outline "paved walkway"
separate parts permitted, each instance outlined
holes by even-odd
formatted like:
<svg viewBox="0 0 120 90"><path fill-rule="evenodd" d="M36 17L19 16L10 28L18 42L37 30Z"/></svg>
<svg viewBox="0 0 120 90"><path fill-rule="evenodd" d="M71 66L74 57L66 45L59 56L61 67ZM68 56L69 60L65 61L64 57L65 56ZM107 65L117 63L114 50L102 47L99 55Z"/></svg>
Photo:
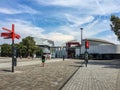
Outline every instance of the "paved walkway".
<svg viewBox="0 0 120 90"><path fill-rule="evenodd" d="M67 83L62 89L63 90L120 90L120 60L119 63L114 61L89 61L88 67L81 67L75 74Z"/></svg>
<svg viewBox="0 0 120 90"><path fill-rule="evenodd" d="M33 61L33 62L38 61L38 63L34 65L30 65L20 66L15 67L15 71L13 74L11 71L11 67L9 68L0 68L0 90L59 90L59 89L68 78L69 77L76 71L82 62L80 61L82 60L75 60L71 59L63 61L62 59L58 59L50 60L46 61L45 67L42 67L41 63L42 62L38 60L40 59L33 60L27 59L27 61L25 60L21 60L25 63ZM53 63L49 61L53 61L55 63ZM21 63L20 61L17 63ZM59 61L60 60L62 61ZM48 62L50 63L47 63Z"/></svg>
<svg viewBox="0 0 120 90"><path fill-rule="evenodd" d="M62 89L63 90L120 90L120 61L118 60L90 60L88 64L88 67L85 67L84 64L82 68L81 66L78 70L73 76L64 86ZM19 61L18 63L18 66L22 66L31 65L39 64L42 62L39 59L37 60L30 60L29 62L26 60L21 61L23 62ZM5 60L8 62L4 63L0 63L0 68L4 68L11 67L11 60L10 58ZM47 60L46 63L57 61L61 61L63 59L55 59L51 60ZM36 74L32 74L32 77L36 78ZM41 68L39 66L38 70L43 68ZM0 61L1 62L3 62L2 58ZM34 68L37 73L39 72ZM68 65L71 66L75 66L73 65ZM8 75L9 77L7 78L10 78L10 76ZM20 77L17 78L20 79L21 75ZM26 78L25 82L27 80ZM38 90L40 89L35 89ZM62 65L61 67L63 67ZM66 71L68 71L67 69ZM23 74L22 72L21 74ZM39 75L41 75L40 73ZM54 76L53 74L52 76ZM35 82L37 82L36 80ZM31 71L31 68L30 69ZM26 74L25 75L26 77ZM1 79L2 81L2 78Z"/></svg>
<svg viewBox="0 0 120 90"><path fill-rule="evenodd" d="M17 60L17 66L22 66L31 65L40 64L41 62L41 61L38 57L37 60L35 59L36 60L32 59L34 60L30 59L25 59L27 60L23 59L24 60L21 59ZM4 61L4 63L0 63L0 68L6 68L11 67L12 63L12 59L10 58L6 58L8 59L1 59L0 62ZM62 61L62 59L52 59L50 60L46 60L45 64L46 63L53 62ZM6 62L5 63L5 61L6 61Z"/></svg>

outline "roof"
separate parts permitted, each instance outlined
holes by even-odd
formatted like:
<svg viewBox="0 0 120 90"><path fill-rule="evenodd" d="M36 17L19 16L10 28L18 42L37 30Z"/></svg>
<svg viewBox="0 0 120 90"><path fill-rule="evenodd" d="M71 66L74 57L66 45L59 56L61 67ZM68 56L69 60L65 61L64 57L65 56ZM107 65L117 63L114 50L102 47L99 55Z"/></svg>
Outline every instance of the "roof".
<svg viewBox="0 0 120 90"><path fill-rule="evenodd" d="M114 43L104 40L100 39L88 38L87 39L90 43L91 42L95 44L95 43L100 44L107 44L116 45ZM85 39L83 39L83 41L84 43Z"/></svg>

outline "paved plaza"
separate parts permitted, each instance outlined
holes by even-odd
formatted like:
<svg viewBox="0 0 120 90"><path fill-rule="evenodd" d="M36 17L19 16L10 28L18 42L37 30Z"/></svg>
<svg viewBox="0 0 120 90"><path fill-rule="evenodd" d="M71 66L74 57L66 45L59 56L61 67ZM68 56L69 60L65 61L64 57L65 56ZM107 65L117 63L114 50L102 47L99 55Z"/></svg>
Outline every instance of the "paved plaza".
<svg viewBox="0 0 120 90"><path fill-rule="evenodd" d="M102 61L89 61L88 67L81 67L75 74L67 83L62 89L63 90L120 90L120 61L112 60L109 61L109 60L104 61L106 60Z"/></svg>
<svg viewBox="0 0 120 90"><path fill-rule="evenodd" d="M11 71L11 58L6 58L8 59L1 59L0 62L0 67L2 63L3 68L2 66L0 69L0 90L59 90L59 89L64 83L80 66L82 61L78 60L70 59L65 59L65 61L64 61L61 59L57 59L47 60L44 67L42 67L41 62L42 61L38 58L31 60L33 59L18 59L17 67L15 67L15 71L13 74Z"/></svg>
<svg viewBox="0 0 120 90"><path fill-rule="evenodd" d="M65 61L62 61L62 59L58 59L48 60L46 62L45 67L41 67L41 61L38 59L19 59L17 68L16 66L15 68L15 72L13 74L11 71L11 58L0 58L0 90L120 90L120 60L89 60L88 67L85 67L84 63L83 65L83 60L66 59Z"/></svg>

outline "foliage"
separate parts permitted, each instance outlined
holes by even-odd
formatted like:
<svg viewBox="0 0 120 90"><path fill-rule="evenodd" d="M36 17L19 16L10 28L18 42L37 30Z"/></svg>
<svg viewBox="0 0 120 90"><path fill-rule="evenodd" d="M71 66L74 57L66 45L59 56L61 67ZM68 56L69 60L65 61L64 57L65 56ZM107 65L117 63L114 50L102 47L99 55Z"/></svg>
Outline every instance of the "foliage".
<svg viewBox="0 0 120 90"><path fill-rule="evenodd" d="M22 55L22 57L33 56L33 54L37 54L35 55L40 56L42 53L42 49L38 46L35 45L35 41L34 41L33 37L27 36L29 37L26 37L23 39L22 40L19 44L14 44L14 46L17 52L17 57L21 57ZM12 49L11 45L7 44L3 44L2 46L1 44L1 56L12 56Z"/></svg>
<svg viewBox="0 0 120 90"><path fill-rule="evenodd" d="M120 18L116 16L112 15L110 21L113 23L111 24L110 25L112 30L115 34L115 36L116 34L118 38L120 41Z"/></svg>
<svg viewBox="0 0 120 90"><path fill-rule="evenodd" d="M22 38L22 42L20 42L19 47L20 55L24 56L23 55L25 56L23 57L30 56L31 56L37 52L42 51L41 50L40 47L39 47L35 45L35 41L34 41L33 37L27 36L29 37L27 37L23 39ZM41 53L42 52L40 52L40 53Z"/></svg>
<svg viewBox="0 0 120 90"><path fill-rule="evenodd" d="M12 50L11 45L7 44L3 44L2 46L1 44L1 56L12 56Z"/></svg>

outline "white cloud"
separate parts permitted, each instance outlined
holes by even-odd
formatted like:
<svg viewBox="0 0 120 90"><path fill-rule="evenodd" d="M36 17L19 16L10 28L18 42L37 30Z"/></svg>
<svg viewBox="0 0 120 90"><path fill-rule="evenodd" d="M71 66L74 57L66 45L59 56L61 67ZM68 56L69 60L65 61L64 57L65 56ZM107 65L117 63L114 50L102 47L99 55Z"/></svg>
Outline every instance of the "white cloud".
<svg viewBox="0 0 120 90"><path fill-rule="evenodd" d="M120 12L120 0L36 0L39 4L46 5L60 6L74 8L79 11L76 12L83 14L92 15L102 15L115 13Z"/></svg>
<svg viewBox="0 0 120 90"><path fill-rule="evenodd" d="M47 37L52 40L57 41L64 42L69 40L73 40L75 38L71 35L69 35L57 32L52 32L46 35L49 35Z"/></svg>
<svg viewBox="0 0 120 90"><path fill-rule="evenodd" d="M0 7L0 13L7 14L16 14L25 13L34 14L38 13L38 11L35 10L30 7L23 5L18 5L18 7L17 8L13 8L9 7L9 8L4 7ZM39 12L40 13L40 10Z"/></svg>
<svg viewBox="0 0 120 90"><path fill-rule="evenodd" d="M56 5L61 6L70 7L78 5L83 1L81 0L37 0L38 3L46 5Z"/></svg>
<svg viewBox="0 0 120 90"><path fill-rule="evenodd" d="M118 44L120 44L120 42L117 38L117 37L114 33L110 35L108 35L101 37L101 39L106 40L113 43Z"/></svg>
<svg viewBox="0 0 120 90"><path fill-rule="evenodd" d="M37 27L33 25L29 22L21 20L16 19L12 20L14 19L9 19L6 24L6 22L1 22L0 23L2 23L1 26L1 27L5 27L6 28L11 29L11 25L14 24L15 26L15 32L21 36L21 39L19 41L23 38L27 36L34 36L39 37L43 37L45 36L41 33L44 32L44 29L43 29L39 27ZM3 44L5 42L4 40ZM5 31L0 31L3 32Z"/></svg>
<svg viewBox="0 0 120 90"><path fill-rule="evenodd" d="M83 38L96 38L106 40L116 44L120 44L120 43L117 38L115 34L114 33L110 31L110 24L109 26L110 21L104 20L101 21L97 20L92 23L87 26L89 27L85 27L83 31ZM104 32L108 32L109 33L104 35L103 31ZM96 35L100 35L101 36L96 36Z"/></svg>
<svg viewBox="0 0 120 90"><path fill-rule="evenodd" d="M65 34L58 32L60 31L54 32L54 31L46 34L44 33L45 31L43 28L39 27L37 27L31 24L30 22L17 19L12 20L14 19L9 19L7 23L6 22L0 22L1 23L2 23L1 26L1 27L5 27L9 29L11 29L11 24L15 24L15 32L21 36L21 39L19 40L15 40L18 41L16 42L21 41L22 37L23 38L27 36L30 36L42 38L49 39L55 41L56 44L61 44L67 41L75 39L73 38L75 37L69 34ZM5 42L2 38L2 43L4 43L8 42L9 44L9 42L5 40ZM63 30L64 32L64 27Z"/></svg>
<svg viewBox="0 0 120 90"><path fill-rule="evenodd" d="M54 28L52 28L53 30L52 32L44 33L45 31L43 28L39 27L37 27L31 24L30 22L16 19L13 20L9 19L7 23L5 22L1 22L0 20L0 23L2 23L0 26L1 27L5 27L10 29L11 28L11 24L14 23L15 23L15 31L16 33L21 35L21 39L20 40L16 40L17 43L19 41L23 38L30 35L30 36L43 38L52 40L54 41L56 45L61 45L66 42L70 40L78 39L76 40L80 41L81 37L80 39L81 36L79 35L81 35L80 28L76 27L76 28L68 26L62 26ZM101 32L106 31L106 29L110 28L108 22L106 21L102 21L100 24L99 21L95 22L92 27L89 27L89 26L93 25L91 24L88 26L89 28L84 28L83 31L83 38L94 38L94 35L96 35ZM109 41L110 39L110 41L116 43L120 43L117 40L116 36L113 33L112 35L108 35L99 37L97 38L102 39ZM10 40L5 40L1 39L2 43L10 42ZM3 32L2 30L1 32Z"/></svg>
<svg viewBox="0 0 120 90"><path fill-rule="evenodd" d="M50 33L49 33L46 35L48 39L49 38L51 40L55 41L55 44L58 45L59 45L66 42L70 40L73 40L74 38L74 36L70 35L63 34L63 33L56 32L52 32Z"/></svg>
<svg viewBox="0 0 120 90"><path fill-rule="evenodd" d="M70 26L75 27L77 27L83 24L91 22L94 18L93 16L83 16L79 17L81 16L76 16L68 14L65 14L66 17L68 21L68 23L71 22L73 24Z"/></svg>
<svg viewBox="0 0 120 90"><path fill-rule="evenodd" d="M0 13L9 14L16 14L21 12L19 11L14 9L4 8L0 8Z"/></svg>
<svg viewBox="0 0 120 90"><path fill-rule="evenodd" d="M24 5L19 5L19 9L20 7L21 9L20 8L21 12L26 13L36 14L37 13L41 13L41 12L34 9L28 6Z"/></svg>
<svg viewBox="0 0 120 90"><path fill-rule="evenodd" d="M28 35L41 36L41 37L44 36L40 34L45 31L43 30L45 29L43 29L39 27L37 27L31 24L30 22L16 19L14 20L9 20L10 23L15 23L16 32L20 33L21 35L28 36Z"/></svg>
<svg viewBox="0 0 120 90"><path fill-rule="evenodd" d="M110 21L103 20L101 21L97 20L95 21L84 28L83 33L84 31L84 38L89 38L93 37L98 34L105 31L110 29L109 22Z"/></svg>
<svg viewBox="0 0 120 90"><path fill-rule="evenodd" d="M102 12L100 14L103 15L109 14L116 13L120 12L120 1L118 0L114 0L108 1L110 0L103 0L105 1L101 0L103 1L99 0L96 0L96 4L98 5L99 9L98 11ZM99 12L97 13L99 14Z"/></svg>
<svg viewBox="0 0 120 90"><path fill-rule="evenodd" d="M67 24L62 25L64 26L59 26L51 27L52 31L47 33L44 32L50 29L46 27L46 30L40 27L38 27L32 24L28 21L24 21L24 17L23 15L23 20L13 19L9 19L8 22L4 22L0 21L0 26L2 27L4 26L8 28L11 28L11 24L14 23L15 23L15 29L16 33L20 34L22 38L27 36L29 35L44 38L53 40L59 44L73 39L78 39L79 42L80 40L80 26L81 28L83 24L89 23L89 25L86 25L82 28L84 28L83 33L83 38L94 38L94 36L100 33L110 29L109 25L109 21L101 20L103 18L99 17L95 20L94 14L95 16L98 15L100 15L98 16L105 15L120 12L120 1L118 0L36 0L41 6L41 4L44 5L63 6L62 7L59 11L57 8L52 12L52 10L48 9L46 10L51 13L51 15L47 15L47 17L53 18L55 19L57 15L58 20L60 19L64 19ZM11 6L10 8L4 7L0 7L0 13L9 14L10 14L29 13L30 15L38 13L40 14L41 12L40 13L31 7L25 5L21 5L17 4L17 7L13 9ZM103 39L110 40L117 43L115 35L107 35L99 38ZM37 20L37 17L35 17L29 16L33 19ZM55 16L52 17L52 14L53 15ZM41 22L45 23L44 21ZM63 7L68 7L66 8ZM44 16L44 11L43 14ZM47 6L46 8L48 8ZM69 12L68 10L69 8ZM35 22L34 20L33 22ZM45 16L46 18L46 15ZM41 17L42 19L42 16ZM93 21L94 20L96 21Z"/></svg>

